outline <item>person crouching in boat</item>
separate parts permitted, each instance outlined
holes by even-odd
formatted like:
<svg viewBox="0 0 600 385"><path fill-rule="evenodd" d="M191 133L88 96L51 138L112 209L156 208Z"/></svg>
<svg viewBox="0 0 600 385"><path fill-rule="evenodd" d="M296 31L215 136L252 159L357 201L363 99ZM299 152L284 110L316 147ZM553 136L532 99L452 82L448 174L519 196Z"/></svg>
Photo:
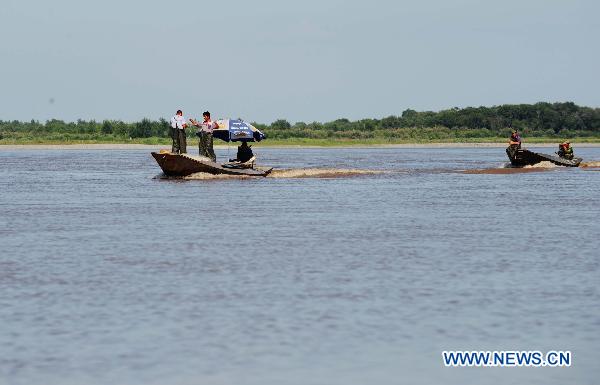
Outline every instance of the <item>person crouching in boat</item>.
<svg viewBox="0 0 600 385"><path fill-rule="evenodd" d="M514 159L516 157L517 151L517 150L521 148L521 138L519 134L517 129L513 129L512 132L511 136L509 140L509 145L506 151L510 159Z"/></svg>
<svg viewBox="0 0 600 385"><path fill-rule="evenodd" d="M199 155L204 156L210 158L214 162L216 162L216 156L214 152L213 143L213 130L218 128L218 124L210 119L210 111L205 111L203 114L203 123L198 123L195 119L190 119L190 122L195 126L199 128L196 134L199 138Z"/></svg>
<svg viewBox="0 0 600 385"><path fill-rule="evenodd" d="M238 148L236 157L235 161L240 161L238 162L244 163L248 161L254 156L251 146L248 146L247 142L242 142L242 143Z"/></svg>
<svg viewBox="0 0 600 385"><path fill-rule="evenodd" d="M559 149L557 153L560 157L565 159L572 160L574 157L574 153L569 141L566 141L560 144L559 145Z"/></svg>
<svg viewBox="0 0 600 385"><path fill-rule="evenodd" d="M171 119L170 125L171 129L172 145L171 153L177 154L186 153L186 134L185 129L187 126L185 119L183 116L182 110L177 110L176 114Z"/></svg>

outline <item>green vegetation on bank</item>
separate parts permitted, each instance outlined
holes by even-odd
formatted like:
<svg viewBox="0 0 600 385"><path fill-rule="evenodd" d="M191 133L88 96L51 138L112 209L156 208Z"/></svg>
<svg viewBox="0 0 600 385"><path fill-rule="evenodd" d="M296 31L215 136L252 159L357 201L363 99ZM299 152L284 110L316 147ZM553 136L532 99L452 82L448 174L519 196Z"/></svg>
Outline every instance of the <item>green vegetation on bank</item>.
<svg viewBox="0 0 600 385"><path fill-rule="evenodd" d="M391 116L380 119L364 119L356 121L341 119L325 123L314 122L310 123L300 122L292 124L285 120L278 120L269 125L252 123L268 135L265 144L276 145L292 144L319 145L418 143L455 142L504 142L509 135L511 128L518 128L527 142L553 142L564 138L575 139L581 142L600 142L600 109L578 106L571 102L509 105L482 107L455 108L436 112L419 112L408 109L398 116ZM50 120L44 123L38 122L0 121L0 144L135 143L168 145L170 141L168 120L162 119L155 121L144 119L139 122L128 123L120 121L106 120L102 122L90 121L65 122L60 120ZM194 137L194 130L188 130L188 136Z"/></svg>

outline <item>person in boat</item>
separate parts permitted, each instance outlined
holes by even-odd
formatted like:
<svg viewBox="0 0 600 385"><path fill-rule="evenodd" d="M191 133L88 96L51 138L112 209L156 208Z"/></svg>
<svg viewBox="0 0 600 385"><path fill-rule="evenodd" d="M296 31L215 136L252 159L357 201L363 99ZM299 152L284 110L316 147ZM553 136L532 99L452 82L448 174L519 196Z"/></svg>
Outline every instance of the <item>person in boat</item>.
<svg viewBox="0 0 600 385"><path fill-rule="evenodd" d="M574 153L569 141L566 141L560 144L559 145L559 149L557 153L560 157L565 159L572 160L574 157Z"/></svg>
<svg viewBox="0 0 600 385"><path fill-rule="evenodd" d="M511 136L509 139L509 145L506 151L508 155L511 159L515 158L516 154L517 154L517 150L521 148L521 138L519 134L517 129L513 129L512 132Z"/></svg>
<svg viewBox="0 0 600 385"><path fill-rule="evenodd" d="M235 161L239 162L244 163L251 159L254 155L250 145L248 145L247 142L242 142L242 143L239 147L238 145L237 155Z"/></svg>
<svg viewBox="0 0 600 385"><path fill-rule="evenodd" d="M199 155L204 156L210 158L214 162L216 162L216 156L214 152L213 143L213 130L218 128L218 124L212 121L209 110L203 113L203 122L200 123L193 119L190 119L190 122L195 126L199 128L196 134L199 138Z"/></svg>
<svg viewBox="0 0 600 385"><path fill-rule="evenodd" d="M183 115L182 110L177 110L176 114L172 117L170 122L172 142L172 147L171 152L176 154L185 153L187 152L186 146L186 134L185 130L187 127L186 121Z"/></svg>

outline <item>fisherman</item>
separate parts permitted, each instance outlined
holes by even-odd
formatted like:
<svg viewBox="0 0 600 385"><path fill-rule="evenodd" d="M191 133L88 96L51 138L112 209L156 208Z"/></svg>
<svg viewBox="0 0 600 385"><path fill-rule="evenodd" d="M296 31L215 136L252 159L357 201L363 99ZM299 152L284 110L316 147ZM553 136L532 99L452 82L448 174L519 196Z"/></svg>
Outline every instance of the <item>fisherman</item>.
<svg viewBox="0 0 600 385"><path fill-rule="evenodd" d="M570 145L570 141L566 141L560 144L559 145L559 150L557 153L560 157L565 159L572 160L574 157L573 149Z"/></svg>
<svg viewBox="0 0 600 385"><path fill-rule="evenodd" d="M199 154L206 157L210 158L214 162L216 162L216 156L214 152L213 145L213 130L219 127L217 123L212 121L208 110L203 113L203 121L204 122L200 123L193 119L190 119L190 122L195 126L199 128L196 134L199 138Z"/></svg>
<svg viewBox="0 0 600 385"><path fill-rule="evenodd" d="M248 146L247 142L241 142L243 143L239 146L238 147L237 154L237 158L236 160L242 163L244 163L251 159L254 156L252 151L251 146Z"/></svg>
<svg viewBox="0 0 600 385"><path fill-rule="evenodd" d="M517 129L513 129L512 132L511 136L509 140L509 145L506 151L508 155L511 160L515 158L517 153L517 150L521 148L521 138L519 134Z"/></svg>
<svg viewBox="0 0 600 385"><path fill-rule="evenodd" d="M185 118L183 116L182 110L177 110L176 115L172 117L170 122L172 142L172 148L171 152L177 154L186 153L186 134L185 129L187 126Z"/></svg>

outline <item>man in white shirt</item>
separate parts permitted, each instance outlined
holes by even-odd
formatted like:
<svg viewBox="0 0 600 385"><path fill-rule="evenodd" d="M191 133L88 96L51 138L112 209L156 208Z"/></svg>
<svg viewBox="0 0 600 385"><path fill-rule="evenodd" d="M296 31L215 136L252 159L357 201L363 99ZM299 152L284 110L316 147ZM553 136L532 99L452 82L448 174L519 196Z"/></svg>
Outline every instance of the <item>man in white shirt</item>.
<svg viewBox="0 0 600 385"><path fill-rule="evenodd" d="M206 157L210 158L214 162L216 162L216 156L214 152L213 145L213 130L218 128L218 124L212 121L210 117L210 112L206 111L203 114L203 123L198 123L195 119L190 119L191 123L198 128L197 136L199 136L199 154Z"/></svg>
<svg viewBox="0 0 600 385"><path fill-rule="evenodd" d="M171 118L171 136L173 141L172 144L172 153L186 153L186 134L185 129L187 126L186 121L181 110L177 110L176 115Z"/></svg>

